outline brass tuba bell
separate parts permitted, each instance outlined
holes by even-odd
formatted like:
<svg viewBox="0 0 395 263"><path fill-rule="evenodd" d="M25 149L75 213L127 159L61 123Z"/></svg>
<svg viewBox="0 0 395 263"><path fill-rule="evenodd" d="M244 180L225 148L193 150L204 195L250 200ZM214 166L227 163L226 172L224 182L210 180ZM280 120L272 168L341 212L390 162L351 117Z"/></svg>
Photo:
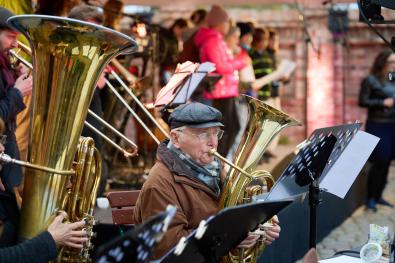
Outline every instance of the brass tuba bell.
<svg viewBox="0 0 395 263"><path fill-rule="evenodd" d="M57 209L64 208L66 192L66 185L69 176L62 175L73 171L73 162L88 109L98 79L105 66L114 57L119 54L133 51L136 47L135 41L127 36L107 28L90 23L59 17L36 15L23 15L11 17L8 22L11 26L25 35L28 39L32 48L33 70L33 104L28 157L29 162L34 165L53 169L55 172L32 169L26 169L19 236L21 240L32 238L45 229ZM81 193L82 187L76 187L80 189L71 195L68 202L77 203L86 209L92 208L92 193ZM85 188L88 192L96 188L95 184L90 183ZM101 167L87 166L87 169L97 172ZM84 178L77 181L98 180L94 178ZM73 179L77 178L78 171L74 172ZM82 214L76 211L76 215Z"/></svg>

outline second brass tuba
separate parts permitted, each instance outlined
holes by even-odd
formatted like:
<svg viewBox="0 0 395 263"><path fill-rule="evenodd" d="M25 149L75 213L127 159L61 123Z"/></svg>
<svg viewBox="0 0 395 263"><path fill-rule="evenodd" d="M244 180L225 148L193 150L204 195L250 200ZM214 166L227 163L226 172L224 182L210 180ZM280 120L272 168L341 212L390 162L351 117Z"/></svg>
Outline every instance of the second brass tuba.
<svg viewBox="0 0 395 263"><path fill-rule="evenodd" d="M100 171L100 166L88 164L80 165L81 160L98 162L100 157L95 154L90 141L82 141L78 148L80 137L89 106L98 78L108 62L118 54L133 51L136 47L135 41L127 36L107 28L90 23L59 17L35 15L12 16L7 22L13 27L24 34L28 39L32 48L33 70L33 107L31 115L31 124L28 161L33 165L53 169L54 172L32 169L26 169L19 236L21 240L32 238L45 229L53 216L56 210L63 208L69 211L72 220L78 219L91 211L80 211L75 209L91 210L95 192L97 175ZM89 169L86 173L82 170L82 174L96 174L96 178L77 177L79 172L72 169L75 155L79 147L79 152L83 147L87 147L89 154L84 154L83 158L76 158L76 169ZM74 191L66 201L66 184L69 178L68 174L72 174L73 180L83 182L73 186ZM72 258L67 261L82 262L80 258Z"/></svg>
<svg viewBox="0 0 395 263"><path fill-rule="evenodd" d="M250 202L253 196L269 191L275 181L268 171L257 171L256 168L263 154L271 140L285 127L295 125L300 125L299 122L282 112L268 105L261 101L245 95L248 104L249 114L247 125L239 145L235 153L232 164L244 170L244 173L237 169L230 169L225 179L221 196L220 207L223 208ZM222 262L246 262L251 263L256 262L264 247L263 241L259 241L253 248L246 250L242 249L230 252L227 256L223 257Z"/></svg>

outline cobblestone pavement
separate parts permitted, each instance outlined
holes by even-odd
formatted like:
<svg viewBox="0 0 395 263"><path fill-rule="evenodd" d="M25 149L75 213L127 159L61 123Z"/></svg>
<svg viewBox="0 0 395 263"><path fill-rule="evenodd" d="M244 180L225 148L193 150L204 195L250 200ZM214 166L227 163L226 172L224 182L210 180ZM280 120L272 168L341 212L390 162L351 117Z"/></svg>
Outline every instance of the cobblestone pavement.
<svg viewBox="0 0 395 263"><path fill-rule="evenodd" d="M338 251L351 249L363 245L367 240L369 228L369 224L372 223L382 226L389 226L391 237L394 232L395 218L395 208L393 208L378 206L378 211L375 213L368 211L362 206L357 209L356 211L337 228L332 231L324 240L317 245L317 252L320 259L328 258ZM392 163L390 170L388 183L384 193L384 198L394 204L395 204L395 163Z"/></svg>

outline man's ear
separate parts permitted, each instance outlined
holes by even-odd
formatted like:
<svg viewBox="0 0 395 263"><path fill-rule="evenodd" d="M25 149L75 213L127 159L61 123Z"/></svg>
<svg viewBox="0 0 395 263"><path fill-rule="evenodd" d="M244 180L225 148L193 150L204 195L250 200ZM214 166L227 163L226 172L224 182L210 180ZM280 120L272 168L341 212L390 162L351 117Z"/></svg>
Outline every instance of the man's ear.
<svg viewBox="0 0 395 263"><path fill-rule="evenodd" d="M171 131L170 133L170 137L173 145L174 145L175 148L180 148L180 139L179 134L175 131Z"/></svg>

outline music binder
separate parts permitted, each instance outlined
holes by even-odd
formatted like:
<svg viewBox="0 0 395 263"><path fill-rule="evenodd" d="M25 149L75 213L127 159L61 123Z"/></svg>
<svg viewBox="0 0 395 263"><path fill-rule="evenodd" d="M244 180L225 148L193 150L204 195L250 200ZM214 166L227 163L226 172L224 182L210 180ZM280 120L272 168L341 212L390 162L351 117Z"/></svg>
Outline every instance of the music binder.
<svg viewBox="0 0 395 263"><path fill-rule="evenodd" d="M92 261L96 263L125 263L134 262L139 263L148 262L153 249L160 240L167 229L171 220L174 216L176 212L176 207L169 205L166 210L151 218L146 221L145 222L126 232L123 236L112 239L107 243L99 247L93 257Z"/></svg>
<svg viewBox="0 0 395 263"><path fill-rule="evenodd" d="M256 228L261 224L267 221L288 205L292 203L294 199L288 199L284 200L263 202L257 202L235 206L223 209L216 215L211 217L205 221L202 221L199 227L187 237L180 240L178 244L161 259L154 262L159 263L184 263L219 262L220 257L225 255L247 237L248 233Z"/></svg>

